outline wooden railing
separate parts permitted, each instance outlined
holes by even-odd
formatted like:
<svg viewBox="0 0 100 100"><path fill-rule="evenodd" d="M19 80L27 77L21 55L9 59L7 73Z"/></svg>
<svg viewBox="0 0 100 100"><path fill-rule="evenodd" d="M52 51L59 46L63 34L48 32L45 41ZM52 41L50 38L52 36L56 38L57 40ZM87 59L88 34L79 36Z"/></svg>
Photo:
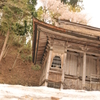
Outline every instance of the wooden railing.
<svg viewBox="0 0 100 100"><path fill-rule="evenodd" d="M98 86L100 83L100 75L92 74L90 76L90 91L91 89L91 85L94 84Z"/></svg>

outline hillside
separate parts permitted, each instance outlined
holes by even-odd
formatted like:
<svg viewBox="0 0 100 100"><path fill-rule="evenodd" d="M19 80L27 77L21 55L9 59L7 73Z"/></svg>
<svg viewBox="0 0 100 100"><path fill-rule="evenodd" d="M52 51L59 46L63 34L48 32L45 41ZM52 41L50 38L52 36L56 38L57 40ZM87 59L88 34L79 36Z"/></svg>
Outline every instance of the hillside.
<svg viewBox="0 0 100 100"><path fill-rule="evenodd" d="M34 70L33 66L34 68L34 66L32 62L28 61L22 59L21 55L18 56L15 66L12 68L13 65L15 60L18 53L18 47L16 46L10 45L8 49L7 50L6 56L4 57L3 58L0 64L0 83L11 84L21 85L32 86L38 86L39 84L39 80L41 72L41 70ZM1 52L1 51L5 37L1 35L0 36L0 54Z"/></svg>

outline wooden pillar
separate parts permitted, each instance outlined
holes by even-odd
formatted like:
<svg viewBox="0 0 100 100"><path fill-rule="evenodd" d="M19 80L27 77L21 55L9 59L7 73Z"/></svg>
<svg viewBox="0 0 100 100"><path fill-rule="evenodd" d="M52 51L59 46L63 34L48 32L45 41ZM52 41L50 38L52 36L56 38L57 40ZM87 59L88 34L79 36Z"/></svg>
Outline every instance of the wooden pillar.
<svg viewBox="0 0 100 100"><path fill-rule="evenodd" d="M61 85L60 89L63 89L64 77L64 70L66 66L66 63L67 59L66 61L67 57L67 50L65 50L65 52L63 56L63 62L62 75Z"/></svg>
<svg viewBox="0 0 100 100"><path fill-rule="evenodd" d="M77 71L77 76L79 76L80 69L81 65L81 57L79 53L78 60Z"/></svg>
<svg viewBox="0 0 100 100"><path fill-rule="evenodd" d="M48 83L47 82L48 79L50 66L52 53L52 48L50 48L50 49L47 62L46 69L46 75L45 80L46 78L45 85L46 87Z"/></svg>
<svg viewBox="0 0 100 100"><path fill-rule="evenodd" d="M81 57L79 53L77 64L78 62L77 67L77 78L78 76L77 85L77 90L79 87L79 77L81 64Z"/></svg>
<svg viewBox="0 0 100 100"><path fill-rule="evenodd" d="M100 68L99 67L99 63L100 57L98 57L97 60L97 75L99 75L100 71L99 73Z"/></svg>
<svg viewBox="0 0 100 100"><path fill-rule="evenodd" d="M100 57L97 57L97 66L96 70L97 76L98 78L98 76L100 72L99 73L100 68L99 67L99 63ZM97 84L96 88L97 86L97 91L98 89L99 84Z"/></svg>
<svg viewBox="0 0 100 100"><path fill-rule="evenodd" d="M86 53L84 53L83 56L83 69L82 82L82 87L84 90L85 85L85 81L86 73Z"/></svg>

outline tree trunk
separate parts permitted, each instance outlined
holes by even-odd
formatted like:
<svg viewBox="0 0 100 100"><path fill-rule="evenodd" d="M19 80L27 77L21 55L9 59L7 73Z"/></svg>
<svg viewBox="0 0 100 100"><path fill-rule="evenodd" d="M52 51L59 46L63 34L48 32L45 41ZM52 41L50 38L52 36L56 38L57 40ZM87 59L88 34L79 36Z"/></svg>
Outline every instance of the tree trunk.
<svg viewBox="0 0 100 100"><path fill-rule="evenodd" d="M0 56L0 62L1 62L5 49L8 39L9 35L9 30L8 30L4 43L3 48L2 46L2 50Z"/></svg>
<svg viewBox="0 0 100 100"><path fill-rule="evenodd" d="M19 51L13 64L12 68L9 69L9 70L13 69L16 63L20 53L20 51Z"/></svg>

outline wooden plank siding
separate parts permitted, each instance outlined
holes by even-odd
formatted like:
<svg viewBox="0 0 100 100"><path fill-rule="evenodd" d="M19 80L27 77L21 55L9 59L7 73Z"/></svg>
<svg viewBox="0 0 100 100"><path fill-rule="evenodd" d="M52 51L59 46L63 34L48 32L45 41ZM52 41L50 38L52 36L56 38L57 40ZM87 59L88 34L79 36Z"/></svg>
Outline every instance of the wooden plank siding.
<svg viewBox="0 0 100 100"><path fill-rule="evenodd" d="M94 59L90 57L87 57L86 66L86 76L90 76L92 74L96 74L97 73L96 70L97 63L97 59Z"/></svg>
<svg viewBox="0 0 100 100"><path fill-rule="evenodd" d="M83 88L88 90L90 89L89 84L90 86L90 77L92 74L96 75L100 75L100 29L88 26L81 25L76 23L67 22L62 24L62 23L62 21L60 27L61 25L64 27L63 28L50 25L40 21L36 19L33 19L33 23L34 27L33 28L34 32L33 37L33 48L32 46L33 54L33 63L36 64L41 64L42 68L42 72L40 80L40 85L43 85L56 87L68 89L82 89L82 86ZM91 86L92 90L100 89L100 85L97 86L97 84L92 84ZM54 60L54 58L55 56L59 58L61 60ZM52 48L52 51L49 50ZM98 82L100 83L99 80L98 78ZM65 51L66 49L66 53L65 55ZM53 52L49 54L49 52Z"/></svg>
<svg viewBox="0 0 100 100"><path fill-rule="evenodd" d="M73 55L69 53L67 53L67 58L65 70L64 70L66 74L73 75L77 75L77 62L78 56L77 55Z"/></svg>

